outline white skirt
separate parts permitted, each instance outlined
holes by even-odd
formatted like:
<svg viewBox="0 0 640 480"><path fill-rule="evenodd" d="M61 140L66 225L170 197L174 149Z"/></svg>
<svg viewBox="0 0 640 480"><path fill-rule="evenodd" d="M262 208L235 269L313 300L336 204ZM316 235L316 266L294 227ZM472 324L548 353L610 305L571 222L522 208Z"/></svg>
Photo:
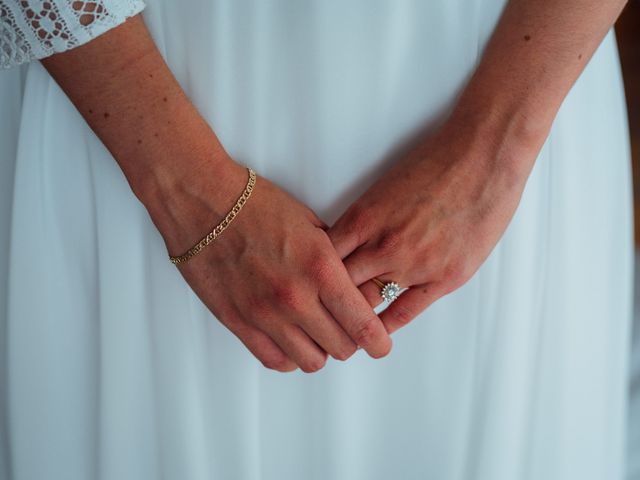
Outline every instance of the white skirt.
<svg viewBox="0 0 640 480"><path fill-rule="evenodd" d="M265 369L198 299L168 259L164 243L112 157L38 62L0 73L0 479L203 479L278 480L477 479L490 480L621 479L623 467L628 346L632 304L632 192L626 117L616 45L611 31L566 99L534 167L513 220L486 262L465 286L439 300L395 336L391 355L376 361L360 351L345 363L330 360L321 372L284 374ZM308 204L329 224L388 167L400 145L417 130L434 128L444 118L471 73L504 5L504 0L311 0L307 1L195 0L188 2L149 0L143 15L170 68L229 153Z"/></svg>

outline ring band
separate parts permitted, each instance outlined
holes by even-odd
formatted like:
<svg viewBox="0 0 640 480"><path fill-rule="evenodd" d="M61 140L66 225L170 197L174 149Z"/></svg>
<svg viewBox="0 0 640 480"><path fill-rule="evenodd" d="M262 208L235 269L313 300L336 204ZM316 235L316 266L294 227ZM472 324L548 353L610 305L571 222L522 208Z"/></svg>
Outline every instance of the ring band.
<svg viewBox="0 0 640 480"><path fill-rule="evenodd" d="M393 281L387 282L382 282L378 277L374 277L371 279L381 290L380 294L382 298L388 302L392 302L397 299L400 295L400 291L401 289L398 283Z"/></svg>

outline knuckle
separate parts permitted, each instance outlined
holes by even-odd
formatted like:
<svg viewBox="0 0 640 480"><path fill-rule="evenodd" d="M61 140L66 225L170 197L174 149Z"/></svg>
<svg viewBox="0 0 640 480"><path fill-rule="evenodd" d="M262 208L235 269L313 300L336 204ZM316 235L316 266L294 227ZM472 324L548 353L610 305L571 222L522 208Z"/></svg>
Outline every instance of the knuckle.
<svg viewBox="0 0 640 480"><path fill-rule="evenodd" d="M412 321L414 317L413 312L406 307L400 304L396 304L393 309L390 313L395 320L402 325L406 325Z"/></svg>
<svg viewBox="0 0 640 480"><path fill-rule="evenodd" d="M271 354L264 355L259 359L264 366L269 369L278 371L283 372L287 372L295 370L297 366L287 357L280 353L269 353Z"/></svg>
<svg viewBox="0 0 640 480"><path fill-rule="evenodd" d="M358 345L364 346L368 346L374 342L376 338L376 334L375 321L372 319L367 319L360 325L358 327L356 331L354 340L356 341Z"/></svg>
<svg viewBox="0 0 640 480"><path fill-rule="evenodd" d="M382 232L378 240L377 245L378 250L383 254L391 255L396 253L402 243L402 235L399 231L395 230L387 230Z"/></svg>
<svg viewBox="0 0 640 480"><path fill-rule="evenodd" d="M328 255L324 254L317 254L311 261L309 268L309 273L314 280L321 283L326 281L332 276L333 266Z"/></svg>
<svg viewBox="0 0 640 480"><path fill-rule="evenodd" d="M444 283L448 285L450 289L455 289L461 286L468 280L469 276L467 269L465 264L461 262L456 262L447 266L444 271Z"/></svg>
<svg viewBox="0 0 640 480"><path fill-rule="evenodd" d="M349 346L344 348L339 349L332 353L332 357L337 360L342 361L346 361L357 351L357 347L354 343Z"/></svg>
<svg viewBox="0 0 640 480"><path fill-rule="evenodd" d="M250 307L251 319L260 319L269 318L272 314L273 310L273 306L272 302L268 299L260 296L261 297L251 297L247 300ZM257 322L251 322L255 324Z"/></svg>
<svg viewBox="0 0 640 480"><path fill-rule="evenodd" d="M273 294L275 301L280 305L295 310L301 305L301 296L298 287L292 282L285 280L276 283L273 287Z"/></svg>
<svg viewBox="0 0 640 480"><path fill-rule="evenodd" d="M303 372L308 373L312 373L316 372L320 370L325 366L326 362L326 357L319 357L315 358L309 359L301 363L300 367Z"/></svg>

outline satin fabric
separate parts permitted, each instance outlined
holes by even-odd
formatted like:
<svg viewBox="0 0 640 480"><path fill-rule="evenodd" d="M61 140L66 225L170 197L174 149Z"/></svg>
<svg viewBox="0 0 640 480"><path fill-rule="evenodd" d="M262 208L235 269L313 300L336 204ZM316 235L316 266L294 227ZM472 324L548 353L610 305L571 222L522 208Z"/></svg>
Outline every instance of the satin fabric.
<svg viewBox="0 0 640 480"><path fill-rule="evenodd" d="M531 174L515 216L491 255L467 284L439 300L395 336L391 355L375 361L361 351L345 363L330 360L321 372L283 374L265 369L198 299L167 258L164 243L111 156L39 62L0 73L0 272L1 478L12 479L332 479L336 480L413 479L618 479L623 471L629 331L632 308L632 222L631 175L625 110L616 45L611 31L565 100ZM397 159L403 145L419 131L432 130L442 121L474 68L503 8L504 0L295 1L194 0L190 3L150 0L143 15L169 67L231 155L289 191L330 223Z"/></svg>

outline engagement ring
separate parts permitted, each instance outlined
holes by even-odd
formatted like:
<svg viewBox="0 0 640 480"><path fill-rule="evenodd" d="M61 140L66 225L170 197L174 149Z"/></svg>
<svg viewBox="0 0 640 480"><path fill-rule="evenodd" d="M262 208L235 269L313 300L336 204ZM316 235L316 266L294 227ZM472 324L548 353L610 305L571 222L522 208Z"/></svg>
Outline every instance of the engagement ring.
<svg viewBox="0 0 640 480"><path fill-rule="evenodd" d="M383 299L389 302L392 302L399 297L401 288L398 283L392 281L385 283L376 277L372 279L377 286L381 288L381 295Z"/></svg>

